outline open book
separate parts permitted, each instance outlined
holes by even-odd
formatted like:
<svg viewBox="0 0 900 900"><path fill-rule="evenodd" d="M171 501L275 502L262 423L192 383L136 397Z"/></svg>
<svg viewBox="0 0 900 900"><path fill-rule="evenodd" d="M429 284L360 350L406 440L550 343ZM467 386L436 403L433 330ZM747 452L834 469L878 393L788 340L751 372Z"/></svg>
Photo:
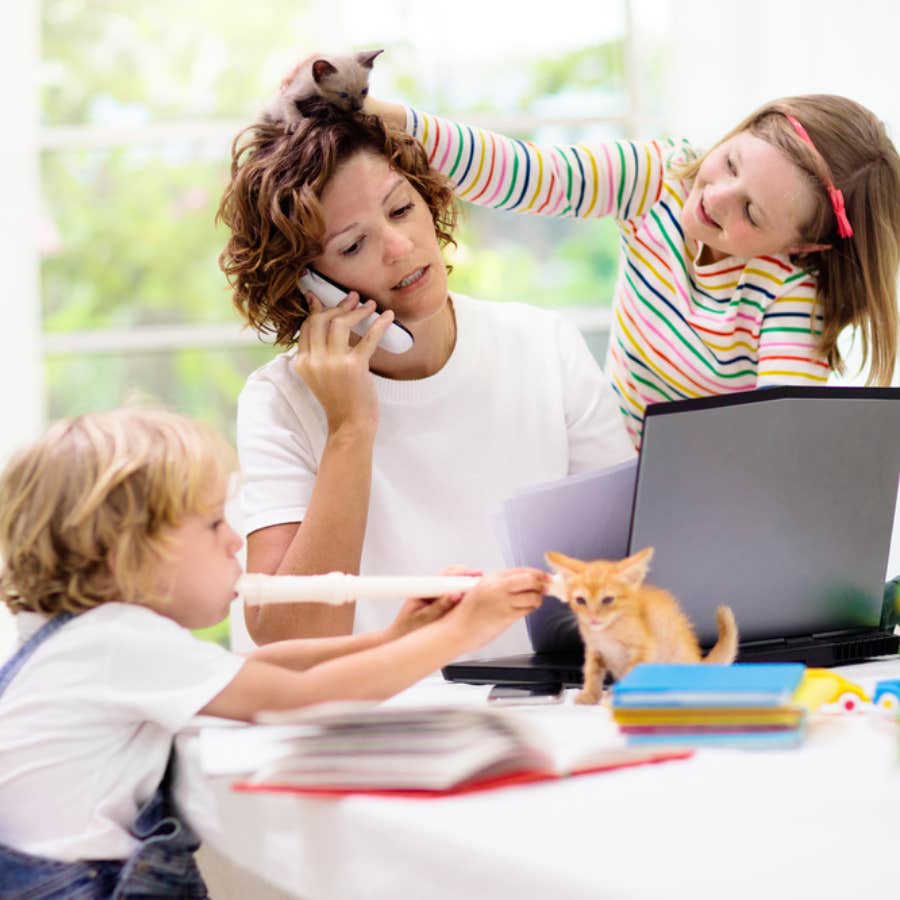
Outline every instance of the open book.
<svg viewBox="0 0 900 900"><path fill-rule="evenodd" d="M331 703L266 718L271 723L238 728L206 728L201 734L201 758L205 774L238 776L237 789L337 795L347 793L456 793L550 779L687 756L688 752L629 748L604 710L565 706L552 710L516 711L470 706L383 707L357 703Z"/></svg>

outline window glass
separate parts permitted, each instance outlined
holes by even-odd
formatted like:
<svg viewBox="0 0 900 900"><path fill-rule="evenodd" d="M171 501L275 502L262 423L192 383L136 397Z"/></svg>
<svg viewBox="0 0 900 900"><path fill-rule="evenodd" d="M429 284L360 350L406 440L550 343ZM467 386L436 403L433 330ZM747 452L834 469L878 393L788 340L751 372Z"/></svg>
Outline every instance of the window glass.
<svg viewBox="0 0 900 900"><path fill-rule="evenodd" d="M132 326L236 321L226 284L216 261L225 238L224 229L213 225L223 181L222 147L208 142L187 143L44 152L41 169L45 218L41 236L43 317L46 332Z"/></svg>
<svg viewBox="0 0 900 900"><path fill-rule="evenodd" d="M304 37L312 3L301 0L261 0L255 3L203 0L42 0L42 120L52 126L90 125L133 130L152 123L243 118L251 117L272 85L277 85L285 65L310 43Z"/></svg>
<svg viewBox="0 0 900 900"><path fill-rule="evenodd" d="M359 0L266 0L250 5L229 0L153 0L43 0L42 8L42 218L40 234L43 324L48 336L161 326L186 329L240 323L216 260L228 235L213 222L228 169L231 140L253 118L295 60L313 47L386 50L375 62L373 93L538 142L560 143L621 136L631 112L625 62L626 1L604 4L602 17L593 1L569 0L565 16L547 16L546 3L518 3L513 24L502 6L459 0L451 12L410 0L377 5ZM617 263L617 233L612 222L576 223L464 207L456 250L449 253L452 289L483 298L587 309L609 306ZM121 403L136 392L211 421L232 434L236 396L248 373L277 352L261 344L184 349L184 335L168 349L107 353L48 350L47 359L47 415L53 417ZM604 341L591 336L592 349L602 355Z"/></svg>
<svg viewBox="0 0 900 900"><path fill-rule="evenodd" d="M247 374L270 359L275 351L261 344L242 347L167 350L162 352L67 354L52 357L46 364L49 395L49 418L54 418L114 407L126 401L169 406L177 411L209 422L233 439L236 400Z"/></svg>

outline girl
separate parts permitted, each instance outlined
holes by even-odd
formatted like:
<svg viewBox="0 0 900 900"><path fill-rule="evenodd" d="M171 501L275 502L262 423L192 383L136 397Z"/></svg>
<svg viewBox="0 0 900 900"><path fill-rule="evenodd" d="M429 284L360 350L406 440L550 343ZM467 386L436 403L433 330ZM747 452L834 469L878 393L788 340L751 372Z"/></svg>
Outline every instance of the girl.
<svg viewBox="0 0 900 900"><path fill-rule="evenodd" d="M240 568L235 557L242 540L223 519L230 454L223 441L196 423L166 412L118 410L61 422L13 459L0 478L0 588L18 626L18 647L0 669L0 895L39 898L54 896L206 896L191 855L198 842L170 808L164 776L174 734L198 712L248 721L261 709L282 709L333 699L387 698L465 651L479 646L540 603L546 575L532 570L512 570L484 579L461 599L410 600L384 632L352 637L273 644L244 658L194 638L188 629L213 625L227 614Z"/></svg>
<svg viewBox="0 0 900 900"><path fill-rule="evenodd" d="M369 98L365 108L422 140L430 162L452 180L459 197L485 206L551 216L590 217L615 216L621 229L622 263L615 295L607 368L635 447L640 445L643 413L649 403L785 384L816 384L844 367L836 340L847 325L860 329L869 383L889 384L896 364L898 320L896 283L900 250L900 159L882 124L864 107L840 96L816 95L779 99L756 110L703 156L685 142L658 141L543 148Z"/></svg>
<svg viewBox="0 0 900 900"><path fill-rule="evenodd" d="M232 233L220 261L233 286L235 304L251 325L289 350L250 376L239 400L237 432L242 471L248 571L304 575L337 570L375 574L432 571L460 558L487 572L501 567L502 557L491 517L502 501L526 485L618 462L634 456L611 389L577 330L555 314L519 304L491 304L449 293L441 246L452 240L453 202L449 184L429 167L420 143L374 118L337 112L320 100L291 132L277 124L258 124L246 130L235 144L231 179L219 211ZM247 611L248 628L258 643L286 636L336 634L385 627L387 607L278 606ZM312 295L305 299L297 279L308 266L353 290L341 306L325 310ZM378 347L378 339L395 316L414 336L413 348L399 355ZM521 623L490 648L492 653L528 652L525 630ZM373 313L375 301L385 312L361 341L349 329Z"/></svg>

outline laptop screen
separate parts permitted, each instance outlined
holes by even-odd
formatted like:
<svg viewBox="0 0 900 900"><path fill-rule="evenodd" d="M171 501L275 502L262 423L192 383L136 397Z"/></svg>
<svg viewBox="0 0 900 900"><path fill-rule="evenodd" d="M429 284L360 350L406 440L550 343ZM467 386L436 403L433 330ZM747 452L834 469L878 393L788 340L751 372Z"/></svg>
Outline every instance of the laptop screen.
<svg viewBox="0 0 900 900"><path fill-rule="evenodd" d="M646 546L656 548L647 581L670 589L691 619L704 646L715 642L714 609L723 602L733 607L741 635L740 659L797 660L812 665L832 665L897 651L897 638L878 628L900 469L900 388L777 387L752 392L648 406L640 461L532 487L506 502L499 517L509 564L541 566L546 549L556 549L583 558L614 558ZM527 617L534 655L457 662L442 669L447 679L480 683L580 681L582 646L572 612L551 597Z"/></svg>
<svg viewBox="0 0 900 900"><path fill-rule="evenodd" d="M900 388L777 387L747 393L648 406L628 543L631 553L649 545L655 548L647 581L672 591L694 624L702 644L711 644L716 638L714 610L721 603L734 608L743 642L878 627L900 471Z"/></svg>

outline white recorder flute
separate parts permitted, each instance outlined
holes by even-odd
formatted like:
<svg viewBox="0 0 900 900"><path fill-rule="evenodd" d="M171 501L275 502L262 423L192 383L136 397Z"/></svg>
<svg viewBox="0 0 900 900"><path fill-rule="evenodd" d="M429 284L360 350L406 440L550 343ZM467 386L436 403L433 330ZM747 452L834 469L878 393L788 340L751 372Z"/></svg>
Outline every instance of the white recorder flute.
<svg viewBox="0 0 900 900"><path fill-rule="evenodd" d="M409 597L435 597L447 594L464 593L476 585L482 578L473 576L357 576L339 572L306 576L244 574L238 579L237 589L247 604L256 605L275 603L319 603L339 605L362 599L393 599Z"/></svg>

